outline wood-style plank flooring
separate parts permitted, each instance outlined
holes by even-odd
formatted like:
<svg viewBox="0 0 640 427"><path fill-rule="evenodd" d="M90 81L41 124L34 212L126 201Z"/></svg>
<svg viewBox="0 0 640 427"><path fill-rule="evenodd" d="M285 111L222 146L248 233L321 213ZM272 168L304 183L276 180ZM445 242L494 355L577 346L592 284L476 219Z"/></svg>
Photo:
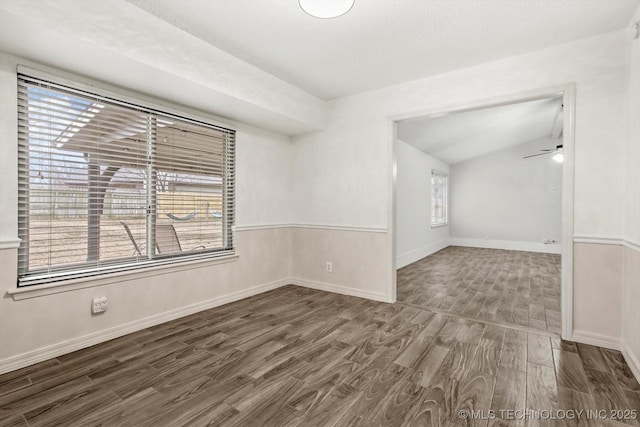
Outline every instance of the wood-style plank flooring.
<svg viewBox="0 0 640 427"><path fill-rule="evenodd" d="M458 247L452 246L398 270L397 277L397 300L408 304L500 323L518 325L559 334L561 328L560 305L560 255L492 249Z"/></svg>
<svg viewBox="0 0 640 427"><path fill-rule="evenodd" d="M565 425L559 420L504 420L511 410L601 409L606 411L640 409L640 388L619 352L561 341L545 331L538 334L401 304L387 304L293 286L289 286L182 318L0 376L0 426L205 426L352 426ZM571 420L566 425L620 426L637 425L637 421L583 420ZM495 411L496 420L471 420L458 417L460 412L471 410Z"/></svg>

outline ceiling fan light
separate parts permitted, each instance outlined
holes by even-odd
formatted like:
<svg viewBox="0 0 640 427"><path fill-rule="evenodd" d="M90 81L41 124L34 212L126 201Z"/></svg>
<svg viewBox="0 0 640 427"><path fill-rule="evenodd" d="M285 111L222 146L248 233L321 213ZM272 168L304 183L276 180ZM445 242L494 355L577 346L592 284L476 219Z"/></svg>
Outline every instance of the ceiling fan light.
<svg viewBox="0 0 640 427"><path fill-rule="evenodd" d="M331 18L335 18L343 15L350 11L356 0L298 0L300 8L308 14L314 17L326 19Z"/></svg>
<svg viewBox="0 0 640 427"><path fill-rule="evenodd" d="M563 153L557 153L551 158L555 161L559 163L563 163L564 157Z"/></svg>

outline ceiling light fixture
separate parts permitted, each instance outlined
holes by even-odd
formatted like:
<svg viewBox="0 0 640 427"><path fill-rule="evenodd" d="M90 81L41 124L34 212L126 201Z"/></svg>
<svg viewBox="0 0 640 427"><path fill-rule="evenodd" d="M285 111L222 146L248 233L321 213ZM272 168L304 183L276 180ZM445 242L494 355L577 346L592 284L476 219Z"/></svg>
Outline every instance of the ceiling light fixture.
<svg viewBox="0 0 640 427"><path fill-rule="evenodd" d="M343 15L350 11L356 0L298 0L299 5L302 10L311 16L324 19L335 18Z"/></svg>
<svg viewBox="0 0 640 427"><path fill-rule="evenodd" d="M555 161L559 163L563 163L564 157L562 152L560 152L556 154L551 158Z"/></svg>

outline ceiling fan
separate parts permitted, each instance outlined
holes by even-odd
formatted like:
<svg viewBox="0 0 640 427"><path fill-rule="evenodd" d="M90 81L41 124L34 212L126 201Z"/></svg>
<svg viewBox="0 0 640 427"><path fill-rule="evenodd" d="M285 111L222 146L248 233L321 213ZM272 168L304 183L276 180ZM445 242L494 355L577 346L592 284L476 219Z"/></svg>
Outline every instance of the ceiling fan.
<svg viewBox="0 0 640 427"><path fill-rule="evenodd" d="M545 155L550 154L562 155L563 153L563 146L561 143L559 146L558 144L555 148L549 149L541 149L542 153L540 153L523 157L525 159L533 157ZM555 160L555 155L554 158Z"/></svg>
<svg viewBox="0 0 640 427"><path fill-rule="evenodd" d="M562 137L563 131L563 116L564 104L561 104L558 109L551 131L551 138L558 140ZM553 160L559 163L562 163L564 159L563 150L563 145L561 144L554 148L548 149L541 149L542 153L540 153L523 157L525 159L549 154L553 154Z"/></svg>

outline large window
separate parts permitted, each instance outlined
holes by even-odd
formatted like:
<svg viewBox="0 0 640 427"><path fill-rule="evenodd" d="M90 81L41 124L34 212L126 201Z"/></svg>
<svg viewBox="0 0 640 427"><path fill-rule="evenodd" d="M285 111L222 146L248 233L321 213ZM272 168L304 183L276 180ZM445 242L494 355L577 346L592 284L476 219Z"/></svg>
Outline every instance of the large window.
<svg viewBox="0 0 640 427"><path fill-rule="evenodd" d="M433 170L431 176L431 226L434 227L447 225L448 221L447 213L448 209L447 184L448 178L446 174Z"/></svg>
<svg viewBox="0 0 640 427"><path fill-rule="evenodd" d="M226 254L233 250L232 234L234 190L234 131L85 92L23 75L18 75L19 134L19 236L22 240L18 262L19 285L45 283L70 278Z"/></svg>

